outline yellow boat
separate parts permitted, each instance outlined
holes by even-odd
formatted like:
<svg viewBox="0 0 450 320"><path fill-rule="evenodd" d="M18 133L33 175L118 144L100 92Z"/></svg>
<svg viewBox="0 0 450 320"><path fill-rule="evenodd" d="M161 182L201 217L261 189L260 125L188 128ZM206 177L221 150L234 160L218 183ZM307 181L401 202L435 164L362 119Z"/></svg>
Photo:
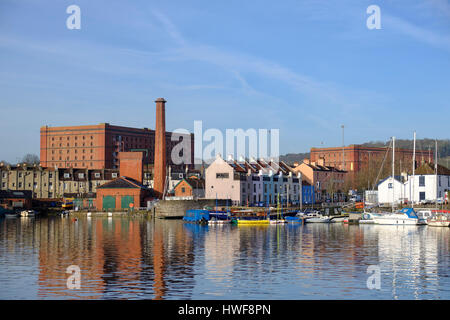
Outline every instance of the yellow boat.
<svg viewBox="0 0 450 320"><path fill-rule="evenodd" d="M237 222L238 225L269 225L269 219L254 220L238 219Z"/></svg>

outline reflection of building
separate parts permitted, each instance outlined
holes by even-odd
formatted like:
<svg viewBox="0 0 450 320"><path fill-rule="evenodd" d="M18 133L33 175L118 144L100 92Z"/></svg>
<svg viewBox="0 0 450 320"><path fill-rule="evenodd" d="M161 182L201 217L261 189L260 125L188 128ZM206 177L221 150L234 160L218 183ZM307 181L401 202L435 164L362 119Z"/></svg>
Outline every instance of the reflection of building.
<svg viewBox="0 0 450 320"><path fill-rule="evenodd" d="M83 295L82 299L97 298L102 298L109 293L109 286L116 288L118 284L127 288L125 293L130 293L134 290L133 285L138 281L141 268L141 241L139 221L116 219L109 221L98 219L81 219L74 223L69 220L49 219L45 223L41 223L38 235L39 239L39 296L44 297L76 297L80 293L76 290L68 290L66 284L69 274L65 274L68 266L77 265L81 268L81 287L83 292L90 292L87 296Z"/></svg>
<svg viewBox="0 0 450 320"><path fill-rule="evenodd" d="M387 284L391 287L393 299L421 299L428 298L424 295L437 294L439 291L431 287L439 285L439 278L438 269L439 265L438 252L438 243L446 242L437 237L440 232L443 228L422 228L414 226L405 226L401 227L393 226L372 226L376 228L378 244L378 253L379 265L382 275L382 287ZM441 297L437 296L430 299Z"/></svg>

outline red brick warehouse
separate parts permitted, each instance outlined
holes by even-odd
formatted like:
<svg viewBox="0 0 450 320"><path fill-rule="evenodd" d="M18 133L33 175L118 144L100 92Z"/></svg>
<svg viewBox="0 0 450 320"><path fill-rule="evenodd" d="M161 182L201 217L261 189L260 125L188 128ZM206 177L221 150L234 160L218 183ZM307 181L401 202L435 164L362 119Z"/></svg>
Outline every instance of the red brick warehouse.
<svg viewBox="0 0 450 320"><path fill-rule="evenodd" d="M144 153L144 164L153 164L155 157L155 131L147 128L142 129L111 125L106 123L95 125L74 126L62 127L53 127L45 126L40 128L40 159L42 167L75 168L100 169L118 169L120 160L118 156L119 152L136 151L140 151ZM168 161L168 165L173 165L171 158L172 149L179 141L171 141L171 132L165 132L166 150L166 158ZM191 166L193 166L194 156L194 137L191 133Z"/></svg>

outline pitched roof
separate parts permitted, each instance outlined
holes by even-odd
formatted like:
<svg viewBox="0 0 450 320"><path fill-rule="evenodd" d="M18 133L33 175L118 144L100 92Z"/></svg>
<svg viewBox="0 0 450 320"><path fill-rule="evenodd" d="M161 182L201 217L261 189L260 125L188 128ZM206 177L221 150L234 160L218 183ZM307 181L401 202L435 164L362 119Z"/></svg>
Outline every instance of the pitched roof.
<svg viewBox="0 0 450 320"><path fill-rule="evenodd" d="M416 176L417 175L424 175L435 174L435 165L429 162L425 162L419 166L415 171ZM438 164L437 173L439 175L450 175L450 170L447 168Z"/></svg>
<svg viewBox="0 0 450 320"><path fill-rule="evenodd" d="M204 189L205 187L205 181L204 179L200 179L195 177L196 178L184 178L174 186L174 190L182 181L186 181L193 189Z"/></svg>
<svg viewBox="0 0 450 320"><path fill-rule="evenodd" d="M148 188L144 186L135 180L131 178L125 177L122 176L113 180L102 185L97 187L98 188L102 189L117 188L135 188L146 189Z"/></svg>

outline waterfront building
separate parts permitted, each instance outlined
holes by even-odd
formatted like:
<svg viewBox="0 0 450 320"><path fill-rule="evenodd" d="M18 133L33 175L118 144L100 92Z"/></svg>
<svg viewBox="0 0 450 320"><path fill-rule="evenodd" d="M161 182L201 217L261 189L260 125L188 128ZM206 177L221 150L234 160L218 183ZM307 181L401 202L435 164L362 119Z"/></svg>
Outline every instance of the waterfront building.
<svg viewBox="0 0 450 320"><path fill-rule="evenodd" d="M280 196L280 201L284 203L295 204L299 204L301 197L301 174L293 171L291 167L281 161L278 163L261 159L257 160L252 158L248 161L241 157L238 162L230 156L225 161L219 154L206 170L205 175L205 199L229 199L233 205L240 205L263 206L269 204L276 204L278 200L278 193Z"/></svg>
<svg viewBox="0 0 450 320"><path fill-rule="evenodd" d="M82 195L96 192L98 186L119 177L119 170L115 169L78 169L46 168L36 165L30 166L26 164L8 165L0 164L0 190L23 191L29 190L32 194L32 198L42 199L61 198L67 196Z"/></svg>
<svg viewBox="0 0 450 320"><path fill-rule="evenodd" d="M40 165L45 168L74 168L97 169L118 169L120 160L118 156L119 152L136 151L140 151L144 153L144 164L153 164L155 157L155 131L147 128L142 129L111 125L108 123L103 123L96 125L74 126L64 127L53 127L45 126L40 128ZM171 160L171 154L173 147L179 143L179 141L171 141L172 132L165 132L166 156L169 165L175 165ZM188 165L193 167L194 155L194 137L192 133L189 137L185 134L183 138L190 139L191 147L190 164Z"/></svg>
<svg viewBox="0 0 450 320"><path fill-rule="evenodd" d="M122 176L98 187L96 197L96 204L97 210L112 210L137 209L146 206L146 201L151 198L153 198L153 194L150 189L144 186L137 181L131 178Z"/></svg>
<svg viewBox="0 0 450 320"><path fill-rule="evenodd" d="M0 207L7 209L14 209L18 208L25 209L31 209L32 205L32 196L31 191L18 191L4 190L0 190Z"/></svg>
<svg viewBox="0 0 450 320"><path fill-rule="evenodd" d="M335 167L325 165L325 159L321 158L316 162L305 158L301 164L295 163L293 170L295 172L300 172L304 180L314 187L314 202L321 202L328 199L333 199L333 201L344 201L345 195L343 191L347 172Z"/></svg>
<svg viewBox="0 0 450 320"><path fill-rule="evenodd" d="M412 202L417 203L430 202L434 202L438 199L445 199L447 193L450 189L450 170L438 164L436 176L434 164L427 162L423 162L415 171L415 175L404 173L399 177L397 176L394 180L391 176L381 181L378 185L378 199L380 204L392 204L393 199L395 204L401 203ZM392 191L392 186L394 189L394 198Z"/></svg>
<svg viewBox="0 0 450 320"><path fill-rule="evenodd" d="M197 178L196 175L188 178L183 178L174 188L174 193L175 197L189 197L193 199L205 198L205 183L204 179Z"/></svg>
<svg viewBox="0 0 450 320"><path fill-rule="evenodd" d="M354 188L356 175L363 170L373 170L373 172L377 172L386 153L387 147L368 147L360 145L352 145L344 147L318 148L311 148L310 153L310 158L311 162L317 162L322 159L325 166L329 166L343 170L348 172L347 178L351 180ZM412 163L413 153L412 149L395 149L395 158L398 163ZM416 150L416 159L419 161L423 161L428 160L429 162L433 162L433 156L430 151L420 150Z"/></svg>

